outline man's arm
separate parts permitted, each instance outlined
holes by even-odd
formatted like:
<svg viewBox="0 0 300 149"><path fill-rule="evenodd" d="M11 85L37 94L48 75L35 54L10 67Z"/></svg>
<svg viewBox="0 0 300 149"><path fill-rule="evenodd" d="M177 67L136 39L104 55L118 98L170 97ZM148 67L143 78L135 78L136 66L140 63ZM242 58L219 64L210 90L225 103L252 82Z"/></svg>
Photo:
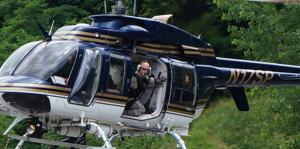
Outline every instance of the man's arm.
<svg viewBox="0 0 300 149"><path fill-rule="evenodd" d="M131 79L131 83L130 88L133 89L137 89L138 87L138 82L136 77L132 77Z"/></svg>
<svg viewBox="0 0 300 149"><path fill-rule="evenodd" d="M132 76L131 80L130 91L131 92L129 92L131 97L135 97L135 98L139 96L138 87L138 81L136 77Z"/></svg>

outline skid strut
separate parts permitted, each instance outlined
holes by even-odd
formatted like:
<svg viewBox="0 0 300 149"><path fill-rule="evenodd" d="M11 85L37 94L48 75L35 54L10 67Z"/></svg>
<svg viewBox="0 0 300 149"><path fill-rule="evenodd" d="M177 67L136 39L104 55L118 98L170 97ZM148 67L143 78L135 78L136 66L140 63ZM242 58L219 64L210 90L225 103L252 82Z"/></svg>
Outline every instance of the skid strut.
<svg viewBox="0 0 300 149"><path fill-rule="evenodd" d="M26 140L20 140L16 147L14 148L17 149L21 149L21 148L23 145L25 141ZM26 132L23 136L23 137L27 137L28 134Z"/></svg>
<svg viewBox="0 0 300 149"><path fill-rule="evenodd" d="M93 134L98 138L102 138L103 142L104 140L104 145L103 147L111 148L112 146L110 141L107 137L105 133L99 125L93 122L89 122L88 124L89 128L87 132L91 134Z"/></svg>
<svg viewBox="0 0 300 149"><path fill-rule="evenodd" d="M180 148L181 146L181 149L186 149L186 147L185 143L182 139L176 132L172 131L171 132L167 132L176 140L177 144L177 146L178 144Z"/></svg>

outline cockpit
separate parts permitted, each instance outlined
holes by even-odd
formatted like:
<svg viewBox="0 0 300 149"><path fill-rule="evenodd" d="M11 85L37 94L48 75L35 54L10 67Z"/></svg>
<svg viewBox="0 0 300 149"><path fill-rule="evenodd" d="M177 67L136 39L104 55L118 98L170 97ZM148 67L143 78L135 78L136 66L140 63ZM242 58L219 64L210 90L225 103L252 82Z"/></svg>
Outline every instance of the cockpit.
<svg viewBox="0 0 300 149"><path fill-rule="evenodd" d="M101 65L100 47L91 46L87 44L71 41L53 41L49 42L33 42L25 45L16 50L6 61L0 69L0 77L11 76L12 78L21 78L23 83L38 83L66 87L72 89L68 97L69 103L84 105L86 106L90 104L96 93L98 87L100 75ZM16 83L20 83L19 79ZM13 83L13 80L9 81Z"/></svg>
<svg viewBox="0 0 300 149"><path fill-rule="evenodd" d="M5 76L9 75L16 76L25 76L40 79L38 80L49 81L52 79L53 83L59 83L55 81L54 75L55 76L59 77L66 81L70 76L72 70L75 63L75 59L79 48L78 44L70 44L70 42L48 42L50 43L42 42L34 42L25 45L21 47L12 54L3 65L0 70L0 76ZM64 85L68 82L58 82L62 85Z"/></svg>

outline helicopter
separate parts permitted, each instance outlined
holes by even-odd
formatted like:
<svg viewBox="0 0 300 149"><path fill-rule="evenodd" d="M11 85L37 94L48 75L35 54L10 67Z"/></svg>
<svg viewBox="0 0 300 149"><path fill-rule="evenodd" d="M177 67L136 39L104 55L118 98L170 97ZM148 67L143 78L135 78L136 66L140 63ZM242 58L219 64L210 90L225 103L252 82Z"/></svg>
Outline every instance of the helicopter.
<svg viewBox="0 0 300 149"><path fill-rule="evenodd" d="M98 148L85 145L85 133L93 134L97 138L102 139L104 143L103 148L113 148L112 143L117 137L152 135L160 135L171 134L182 149L187 148L181 136L187 136L190 123L201 115L213 90L223 90L228 89L232 95L238 110L243 111L248 111L249 107L244 88L259 86L288 86L300 84L300 66L252 61L217 57L210 44L181 29L167 23L171 15L156 16L152 18L146 18L123 15L125 11L121 1L117 0L113 14L95 15L89 16L93 23L72 25L62 27L52 34L47 32L39 25L45 37L44 40L27 43L19 48L5 61L0 70L0 110L1 114L16 118L3 134L20 141L16 148L20 148L25 141L51 145L55 147L60 146L82 148ZM151 73L157 78L163 77L164 81L159 84L155 84L146 88L141 98L146 100L153 111L136 116L128 115L126 111L126 106L130 100L128 96L130 90L131 78L139 63L146 59L151 65ZM7 134L15 125L26 119L30 121L26 133L22 136ZM60 141L42 139L44 129L51 130L67 138Z"/></svg>

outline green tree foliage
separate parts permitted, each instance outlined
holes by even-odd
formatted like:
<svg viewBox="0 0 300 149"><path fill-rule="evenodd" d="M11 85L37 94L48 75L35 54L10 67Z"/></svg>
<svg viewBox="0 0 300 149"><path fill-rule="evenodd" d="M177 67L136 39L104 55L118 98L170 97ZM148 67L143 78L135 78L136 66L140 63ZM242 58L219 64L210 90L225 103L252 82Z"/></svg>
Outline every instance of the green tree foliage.
<svg viewBox="0 0 300 149"><path fill-rule="evenodd" d="M246 57L253 59L262 60L273 62L277 62L295 64L300 64L298 60L300 47L300 38L299 34L300 24L300 20L296 18L300 12L300 8L299 5L290 5L257 3L238 0L233 0L229 1L223 0L216 0L219 9L224 11L222 19L231 23L228 30L233 38L232 44L236 45L238 49L244 51Z"/></svg>
<svg viewBox="0 0 300 149"><path fill-rule="evenodd" d="M299 65L300 35L299 36L300 23L297 17L300 11L299 5L289 5L256 3L239 0L215 0L219 9L223 10L222 19L231 23L228 29L232 38L232 44L236 45L237 49L244 51L245 57L249 59L263 60L270 62L276 62ZM248 94L251 105L251 112L238 117L233 115L234 119L240 122L235 124L229 122L224 126L228 132L223 136L223 140L235 148L300 148L300 121L299 112L300 100L299 87L290 88L270 88L266 89L258 88L252 89Z"/></svg>

